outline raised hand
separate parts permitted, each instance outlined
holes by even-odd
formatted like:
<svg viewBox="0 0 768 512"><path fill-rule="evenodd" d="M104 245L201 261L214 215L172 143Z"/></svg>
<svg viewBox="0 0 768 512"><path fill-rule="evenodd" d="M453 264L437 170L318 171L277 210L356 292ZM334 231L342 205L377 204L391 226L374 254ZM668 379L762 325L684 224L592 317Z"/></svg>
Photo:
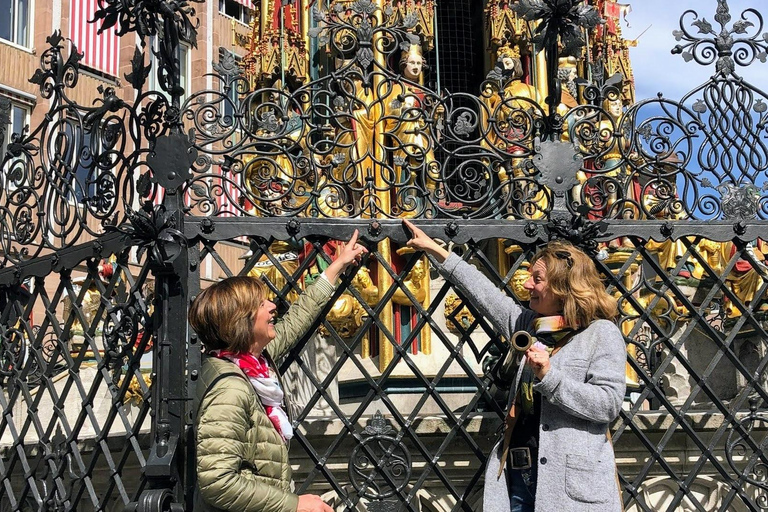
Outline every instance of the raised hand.
<svg viewBox="0 0 768 512"><path fill-rule="evenodd" d="M335 283L337 278L352 264L359 264L364 254L368 252L365 247L358 243L359 231L355 230L351 238L344 246L336 258L325 271L325 274L331 283Z"/></svg>
<svg viewBox="0 0 768 512"><path fill-rule="evenodd" d="M431 255L441 264L448 257L449 253L433 239L426 235L423 231L408 220L404 219L402 222L406 230L410 231L411 237L407 242L407 246L419 250L426 252Z"/></svg>

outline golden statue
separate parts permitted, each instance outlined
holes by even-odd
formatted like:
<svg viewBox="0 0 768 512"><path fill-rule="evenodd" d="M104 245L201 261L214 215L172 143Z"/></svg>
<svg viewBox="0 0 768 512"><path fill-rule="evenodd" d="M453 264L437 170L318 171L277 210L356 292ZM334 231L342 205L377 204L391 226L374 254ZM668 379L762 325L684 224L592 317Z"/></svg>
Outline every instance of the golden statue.
<svg viewBox="0 0 768 512"><path fill-rule="evenodd" d="M456 294L452 293L446 296L444 307L444 314L448 330L454 334L459 335L460 332L455 323L451 318L461 303L461 299ZM463 306L459 312L455 314L455 318L465 331L471 326L475 319L467 307Z"/></svg>
<svg viewBox="0 0 768 512"><path fill-rule="evenodd" d="M352 281L351 284L361 295L363 299L368 305L373 306L377 304L379 299L379 289L373 282L370 276L370 269L366 267L360 267Z"/></svg>
<svg viewBox="0 0 768 512"><path fill-rule="evenodd" d="M421 84L424 62L420 45L410 45L408 51L402 53L399 63L401 75L407 80L392 84L392 89L384 101L384 130L389 140L386 144L391 156L391 163L395 173L396 186L394 191L401 187L424 186L432 193L436 190L439 177L439 166L434 153L434 141L427 115L424 89L416 84ZM402 210L400 217L413 217L423 208L415 190L403 196L398 196L397 206ZM423 172L425 182L417 185L417 176Z"/></svg>
<svg viewBox="0 0 768 512"><path fill-rule="evenodd" d="M504 112L508 114L513 110L527 110L538 105L547 114L548 110L536 88L523 81L524 73L519 46L506 46L499 49L497 53L497 67L501 67L506 79L503 85L504 99L497 94L496 101L491 106L500 106Z"/></svg>
<svg viewBox="0 0 768 512"><path fill-rule="evenodd" d="M546 210L546 196L543 190L536 190L535 185L518 181L514 183L514 190L510 188L510 181L514 178L519 179L527 176L526 161L531 153L533 145L533 119L546 114L548 110L535 87L523 81L524 74L519 47L504 46L498 50L494 76L500 77L501 87L499 91L493 80L487 80L481 98L486 107L483 111L481 117L484 127L484 145L508 154L510 158L495 170L502 187L503 196L509 200L510 196L515 196L517 204L507 204L508 213L515 213L518 209L527 218L535 219L541 218Z"/></svg>
<svg viewBox="0 0 768 512"><path fill-rule="evenodd" d="M85 277L77 277L72 279L74 296L67 294L64 299L63 304L63 316L65 323L71 315L74 315L70 330L71 335L84 335L86 329L90 328L97 312L101 304L101 295L98 289L95 285L91 285L84 293L80 309L87 326L83 326L79 316L73 313L73 301L77 301L83 285L85 281ZM97 327L96 332L100 333L101 329Z"/></svg>
<svg viewBox="0 0 768 512"><path fill-rule="evenodd" d="M403 284L419 303L423 304L427 297L427 289L429 285L428 272L427 273L428 264L425 258L420 258L415 264L404 281ZM412 302L401 288L398 287L394 293L392 299L395 303L408 306L412 306Z"/></svg>
<svg viewBox="0 0 768 512"><path fill-rule="evenodd" d="M362 73L356 61L339 57L334 60L336 72L344 75L345 79L338 82L339 87L343 90L343 94L336 97L333 103L334 115L330 122L334 124L333 129L335 133L333 143L334 151L331 156L332 182L336 187L343 187L343 191L334 195L344 198L344 202L352 206L360 196L368 176L373 176L375 167L374 131L380 106L375 100L372 88L363 86ZM343 205L332 204L335 213L331 216L344 216L338 208Z"/></svg>
<svg viewBox="0 0 768 512"><path fill-rule="evenodd" d="M578 88L575 80L578 78L578 69L577 71L578 60L574 57L570 56L560 58L558 65L558 79L561 84L561 99L557 109L557 113L564 117L572 109L578 106ZM567 133L567 129L564 128L564 133Z"/></svg>
<svg viewBox="0 0 768 512"><path fill-rule="evenodd" d="M531 274L529 267L531 265L526 261L515 271L512 277L512 291L519 300L524 301L530 300L530 291L524 288L524 283L530 278Z"/></svg>
<svg viewBox="0 0 768 512"><path fill-rule="evenodd" d="M546 115L547 109L535 87L526 83L522 80L524 75L519 47L514 47L503 47L499 49L495 72L501 74L502 89L498 90L492 80L487 80L481 98L486 107L484 114L484 122L489 133L487 142L490 146L513 155L525 152L525 148L531 146L532 140L519 140L530 133L531 126L527 126L521 113L526 112L536 117L540 112L537 107L541 108ZM489 126L491 118L495 121L495 127Z"/></svg>
<svg viewBox="0 0 768 512"><path fill-rule="evenodd" d="M686 217L684 211L678 207L679 203L675 184L670 180L662 180L658 184L646 186L646 193L642 196L643 210L653 216L652 218L659 220L680 220ZM681 259L686 257L687 249L683 240L666 239L659 242L650 239L645 247L650 251L657 253L661 267L667 271L675 269ZM687 241L694 242L694 238L688 237ZM686 269L683 275L685 277ZM684 265L688 264L687 260Z"/></svg>
<svg viewBox="0 0 768 512"><path fill-rule="evenodd" d="M762 311L768 310L768 305L762 297L759 308L754 308L754 302L757 293L766 281L747 259L740 258L734 265L732 270L726 277L726 282L728 286L741 303L748 307ZM736 253L736 248L732 241L723 243L709 240L701 240L696 246L700 253L706 255L706 260L713 273L710 277L716 279L723 274L724 270ZM765 271L766 257L768 253L768 246L761 238L747 245L746 250L760 267ZM734 318L742 316L742 311L725 295L724 300L726 313L729 318ZM697 261L692 274L695 279L700 279L704 278L705 268Z"/></svg>
<svg viewBox="0 0 768 512"><path fill-rule="evenodd" d="M266 255L263 255L246 274L250 277L265 279L269 280L278 290L285 288L287 282L283 274ZM270 247L270 251L282 267L284 271L290 275L294 275L298 267L298 255L292 249L288 243L280 241L276 241ZM298 298L298 294L296 290L291 288L286 297L286 300L291 303L295 302ZM247 251L240 259L249 259L252 255L251 251ZM270 297L274 295L270 291Z"/></svg>
<svg viewBox="0 0 768 512"><path fill-rule="evenodd" d="M349 338L354 336L363 324L367 313L358 300L350 292L344 292L334 303L326 318L342 338ZM358 291L366 304L372 307L376 305L378 301L379 290L371 280L370 271L367 267L360 267L351 283L352 287ZM368 347L367 334L362 345Z"/></svg>
<svg viewBox="0 0 768 512"><path fill-rule="evenodd" d="M631 337L635 339L642 338L644 330L647 336L653 336L647 321L634 333L639 318L647 312L660 327L670 331L674 326L669 323L687 315L688 311L678 303L672 293L668 291L661 295L657 295L646 291L633 295L640 308L640 312L627 298L622 299L622 292L618 290L614 292L614 296L620 303L620 311L622 318L620 324L621 330L625 337ZM631 389L637 389L640 384L639 376L628 360L625 370L626 385ZM627 344L627 353L632 359L637 360L637 346L633 344ZM625 282L631 281L631 277L637 269L638 264L632 264L626 275Z"/></svg>
<svg viewBox="0 0 768 512"><path fill-rule="evenodd" d="M138 380L136 375L132 375L128 388L123 398L123 404L126 405L131 404L135 406L141 405L144 400L144 394L143 389ZM152 378L150 374L141 373L141 377L144 385L147 389L151 388L152 382ZM124 377L119 380L118 388L122 387L125 377Z"/></svg>
<svg viewBox="0 0 768 512"><path fill-rule="evenodd" d="M83 294L81 305L79 309L87 325L82 325L80 318L73 310L73 304L77 301L86 280L85 276L72 278L74 296L67 293L63 300L63 316L65 323L71 315L73 319L70 329L70 334L82 336L87 330L91 328L101 304L101 295L95 280ZM115 257L108 260L102 260L97 267L97 278L104 284L108 283L116 269ZM93 331L97 335L101 334L104 315L101 316L100 323ZM78 344L73 343L73 350L78 350Z"/></svg>

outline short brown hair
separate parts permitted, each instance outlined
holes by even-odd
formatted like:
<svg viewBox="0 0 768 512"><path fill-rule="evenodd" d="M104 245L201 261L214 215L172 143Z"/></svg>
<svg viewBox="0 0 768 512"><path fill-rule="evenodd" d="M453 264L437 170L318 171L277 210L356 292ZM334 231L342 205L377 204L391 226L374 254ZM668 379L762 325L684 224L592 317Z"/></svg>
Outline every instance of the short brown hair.
<svg viewBox="0 0 768 512"><path fill-rule="evenodd" d="M543 260L546 266L546 276L548 285L553 294L563 302L563 315L569 326L573 329L587 326L596 319L605 319L612 320L619 314L615 298L608 294L592 259L582 251L569 243L561 241L555 241L550 243L532 258L531 269L536 261Z"/></svg>
<svg viewBox="0 0 768 512"><path fill-rule="evenodd" d="M197 333L205 347L210 350L226 349L235 352L248 352L253 344L255 334L254 329L255 314L267 296L266 287L258 278L239 276L225 279L202 291L195 299L190 308L188 316L189 323Z"/></svg>

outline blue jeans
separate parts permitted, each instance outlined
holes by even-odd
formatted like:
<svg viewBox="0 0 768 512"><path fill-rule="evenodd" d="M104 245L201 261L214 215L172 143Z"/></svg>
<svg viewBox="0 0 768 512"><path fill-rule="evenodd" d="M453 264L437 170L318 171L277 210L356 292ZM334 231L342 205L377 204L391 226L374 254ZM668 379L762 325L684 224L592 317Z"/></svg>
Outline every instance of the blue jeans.
<svg viewBox="0 0 768 512"><path fill-rule="evenodd" d="M536 485L536 468L535 464L532 468L523 470L508 469L509 477L509 488L511 512L534 512Z"/></svg>

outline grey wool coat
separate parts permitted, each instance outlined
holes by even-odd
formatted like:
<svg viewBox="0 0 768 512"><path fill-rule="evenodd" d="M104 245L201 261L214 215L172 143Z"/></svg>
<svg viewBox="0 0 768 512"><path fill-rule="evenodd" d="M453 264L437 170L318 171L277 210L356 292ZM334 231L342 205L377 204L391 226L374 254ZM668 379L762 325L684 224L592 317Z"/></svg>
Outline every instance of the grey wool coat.
<svg viewBox="0 0 768 512"><path fill-rule="evenodd" d="M622 335L615 323L605 320L596 320L569 341L551 360L550 369L542 380L534 384L534 389L542 395L542 406L539 430L539 456L535 502L535 512L620 512L622 508L616 478L613 446L605 435L610 422L618 416L625 393L626 346ZM452 253L439 269L505 337L517 330L528 330L536 315L533 311L522 308L474 267ZM489 457L486 473L483 511L488 512L506 512L511 510L506 475L498 476L500 443L497 443ZM516 382L509 395L514 396Z"/></svg>

